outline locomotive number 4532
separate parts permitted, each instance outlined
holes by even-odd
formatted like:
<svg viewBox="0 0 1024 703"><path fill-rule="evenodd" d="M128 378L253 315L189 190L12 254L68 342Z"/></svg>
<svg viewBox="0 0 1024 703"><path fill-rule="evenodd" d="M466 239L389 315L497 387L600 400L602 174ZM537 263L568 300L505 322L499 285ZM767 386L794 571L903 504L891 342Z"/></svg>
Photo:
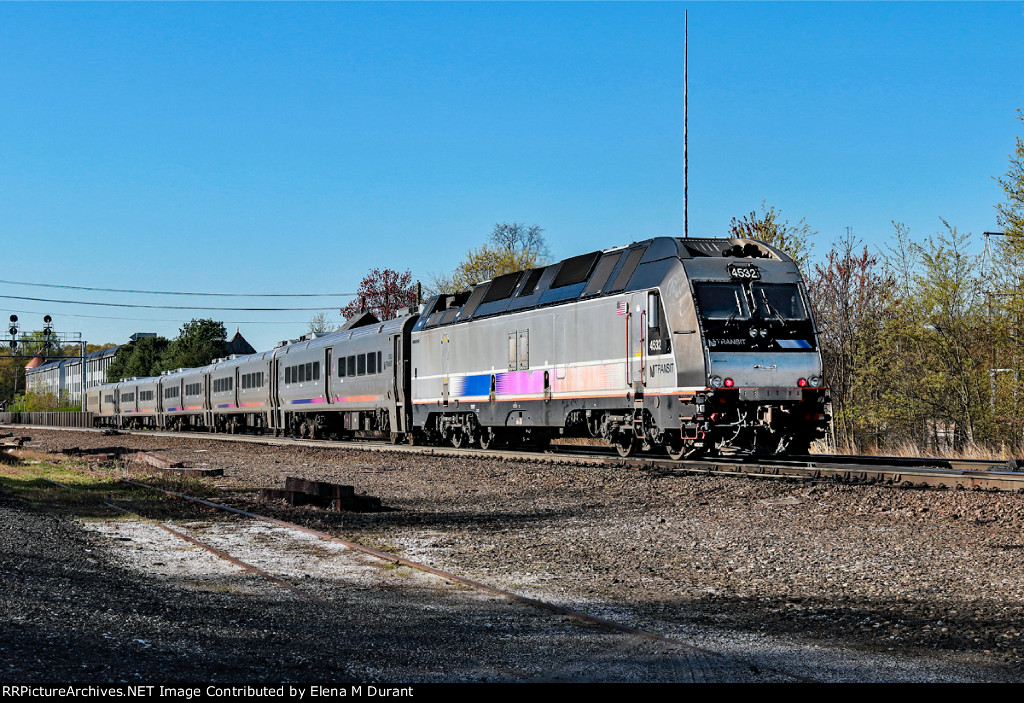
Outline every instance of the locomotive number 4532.
<svg viewBox="0 0 1024 703"><path fill-rule="evenodd" d="M760 271L755 265L746 265L730 264L728 267L728 271L731 278L735 279L756 280L760 279Z"/></svg>

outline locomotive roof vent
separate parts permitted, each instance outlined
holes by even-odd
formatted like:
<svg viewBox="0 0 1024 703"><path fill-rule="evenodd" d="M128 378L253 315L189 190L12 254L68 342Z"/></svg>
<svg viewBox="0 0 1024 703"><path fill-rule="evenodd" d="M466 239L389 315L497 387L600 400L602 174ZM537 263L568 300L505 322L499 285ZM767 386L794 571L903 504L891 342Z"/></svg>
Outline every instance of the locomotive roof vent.
<svg viewBox="0 0 1024 703"><path fill-rule="evenodd" d="M722 251L722 256L726 257L747 258L770 258L770 254L766 251L762 249L756 244L749 242L743 245L737 244Z"/></svg>

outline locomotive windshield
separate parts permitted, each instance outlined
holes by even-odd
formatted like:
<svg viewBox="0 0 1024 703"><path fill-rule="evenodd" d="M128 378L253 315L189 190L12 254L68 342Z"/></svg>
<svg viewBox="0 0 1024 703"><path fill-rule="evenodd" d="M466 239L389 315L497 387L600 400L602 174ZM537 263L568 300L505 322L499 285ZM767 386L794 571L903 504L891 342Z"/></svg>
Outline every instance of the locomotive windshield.
<svg viewBox="0 0 1024 703"><path fill-rule="evenodd" d="M798 287L794 284L763 284L757 283L752 285L752 292L761 316L766 318L780 317L785 320L807 320L807 314Z"/></svg>
<svg viewBox="0 0 1024 703"><path fill-rule="evenodd" d="M740 283L698 283L694 286L700 311L706 319L723 319L732 320L749 318L750 313L745 294Z"/></svg>

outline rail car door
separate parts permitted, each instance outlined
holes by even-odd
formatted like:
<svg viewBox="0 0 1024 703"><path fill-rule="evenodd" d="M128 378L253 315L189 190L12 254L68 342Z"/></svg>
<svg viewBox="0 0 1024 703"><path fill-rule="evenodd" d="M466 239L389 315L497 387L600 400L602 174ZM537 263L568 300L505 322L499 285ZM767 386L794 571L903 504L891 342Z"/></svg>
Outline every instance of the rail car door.
<svg viewBox="0 0 1024 703"><path fill-rule="evenodd" d="M333 381L334 375L332 372L333 347L328 347L325 349L324 366L324 386L326 398L326 402L329 404L333 403L333 394L334 396Z"/></svg>
<svg viewBox="0 0 1024 703"><path fill-rule="evenodd" d="M406 415L407 400L405 390L405 372L407 365L404 357L403 340L403 335L397 334L392 337L393 343L392 367L389 376L389 380L395 400L395 416L392 425L392 432L408 432L408 425Z"/></svg>
<svg viewBox="0 0 1024 703"><path fill-rule="evenodd" d="M270 360L268 367L267 390L267 403L270 409L269 416L270 422L270 426L278 430L282 425L282 420L279 415L279 408L280 404L279 395L279 360L275 357Z"/></svg>

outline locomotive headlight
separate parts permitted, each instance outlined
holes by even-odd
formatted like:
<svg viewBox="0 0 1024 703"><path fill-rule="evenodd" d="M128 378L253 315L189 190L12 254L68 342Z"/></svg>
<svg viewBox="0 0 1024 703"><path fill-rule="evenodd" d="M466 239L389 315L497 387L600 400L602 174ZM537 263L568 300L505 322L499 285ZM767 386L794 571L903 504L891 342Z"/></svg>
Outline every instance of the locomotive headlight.
<svg viewBox="0 0 1024 703"><path fill-rule="evenodd" d="M767 329L761 329L760 331L760 335L762 338L767 336Z"/></svg>
<svg viewBox="0 0 1024 703"><path fill-rule="evenodd" d="M756 338L758 334L758 330L757 329L752 327L749 331L749 334L751 338Z"/></svg>
<svg viewBox="0 0 1024 703"><path fill-rule="evenodd" d="M716 388L720 388L722 385L722 378L716 375L711 378L711 383L712 387Z"/></svg>
<svg viewBox="0 0 1024 703"><path fill-rule="evenodd" d="M820 386L822 381L820 377L816 376L812 376L809 380L810 385L815 388Z"/></svg>

